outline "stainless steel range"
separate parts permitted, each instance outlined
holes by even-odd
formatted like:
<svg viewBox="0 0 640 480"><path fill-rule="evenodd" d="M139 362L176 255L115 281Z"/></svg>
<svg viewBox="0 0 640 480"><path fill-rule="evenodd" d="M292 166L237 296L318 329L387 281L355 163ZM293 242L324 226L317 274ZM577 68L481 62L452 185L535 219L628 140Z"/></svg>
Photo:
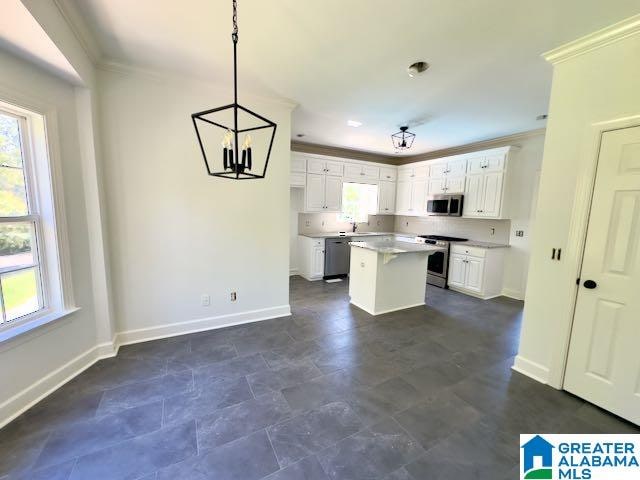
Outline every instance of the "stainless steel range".
<svg viewBox="0 0 640 480"><path fill-rule="evenodd" d="M443 252L436 252L428 257L427 283L443 288L448 288L447 284L450 242L462 242L469 239L437 235L421 235L416 238L416 242L430 244L446 248Z"/></svg>

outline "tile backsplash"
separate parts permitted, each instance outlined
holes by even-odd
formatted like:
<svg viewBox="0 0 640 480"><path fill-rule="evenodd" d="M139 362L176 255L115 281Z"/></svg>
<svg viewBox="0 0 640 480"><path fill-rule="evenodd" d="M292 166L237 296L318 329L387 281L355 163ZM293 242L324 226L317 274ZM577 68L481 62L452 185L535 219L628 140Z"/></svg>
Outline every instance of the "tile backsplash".
<svg viewBox="0 0 640 480"><path fill-rule="evenodd" d="M511 220L499 220L441 217L436 216L428 217L394 216L395 224L393 230L400 233L425 234L447 235L452 236L466 238L478 241L509 244Z"/></svg>
<svg viewBox="0 0 640 480"><path fill-rule="evenodd" d="M351 223L338 221L338 213L298 213L298 233L305 233L332 232L347 231L351 231L352 227ZM358 231L369 231L390 232L394 231L394 216L390 215L370 215L368 223L358 223Z"/></svg>
<svg viewBox="0 0 640 480"><path fill-rule="evenodd" d="M481 241L509 244L510 220L494 220L439 217L422 217L379 215L371 215L368 223L358 223L358 231L395 232L417 234L434 234L456 236ZM348 231L352 228L351 223L339 221L337 213L298 213L298 233L310 233Z"/></svg>

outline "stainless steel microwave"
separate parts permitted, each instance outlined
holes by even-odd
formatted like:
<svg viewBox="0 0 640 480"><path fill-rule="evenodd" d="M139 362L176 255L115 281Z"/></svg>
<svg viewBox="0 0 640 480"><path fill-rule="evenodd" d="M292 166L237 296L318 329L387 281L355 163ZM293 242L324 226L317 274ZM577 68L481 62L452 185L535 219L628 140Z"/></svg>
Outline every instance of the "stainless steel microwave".
<svg viewBox="0 0 640 480"><path fill-rule="evenodd" d="M440 195L433 195L428 197L427 202L427 215L438 216L462 216L463 202L463 195L457 195L444 194Z"/></svg>

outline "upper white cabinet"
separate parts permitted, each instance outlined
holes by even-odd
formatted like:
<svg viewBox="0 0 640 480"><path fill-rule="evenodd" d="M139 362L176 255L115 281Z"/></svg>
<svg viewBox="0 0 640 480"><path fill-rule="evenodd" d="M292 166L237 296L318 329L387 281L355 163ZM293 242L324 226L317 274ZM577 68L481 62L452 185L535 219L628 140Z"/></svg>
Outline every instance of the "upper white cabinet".
<svg viewBox="0 0 640 480"><path fill-rule="evenodd" d="M507 192L508 186L508 163L511 147L506 147L485 152L480 152L469 159L464 195L463 216L477 218L508 218Z"/></svg>
<svg viewBox="0 0 640 480"><path fill-rule="evenodd" d="M396 210L395 208L396 202L396 183L391 181L379 181L378 198L378 214L394 214Z"/></svg>
<svg viewBox="0 0 640 480"><path fill-rule="evenodd" d="M306 177L305 199L306 211L311 212L338 212L341 210L342 190L342 185L343 181L341 177L326 175L309 173Z"/></svg>
<svg viewBox="0 0 640 480"><path fill-rule="evenodd" d="M429 166L425 165L421 165L417 166L403 166L399 167L398 172L398 181L405 181L426 180L429 176Z"/></svg>
<svg viewBox="0 0 640 480"><path fill-rule="evenodd" d="M426 199L428 187L426 179L421 180L409 181L400 181L397 183L396 206L396 213L403 215L416 216L422 215L426 213Z"/></svg>
<svg viewBox="0 0 640 480"><path fill-rule="evenodd" d="M306 158L298 153L292 152L291 158L290 173L290 186L297 187L304 187L306 183Z"/></svg>
<svg viewBox="0 0 640 480"><path fill-rule="evenodd" d="M380 168L374 166L363 164L351 164L347 163L344 167L344 175L346 179L355 181L362 180L370 180L377 181L380 176Z"/></svg>
<svg viewBox="0 0 640 480"><path fill-rule="evenodd" d="M327 175L338 176L343 176L344 168L344 164L343 162L327 160L315 157L310 157L307 161L307 173L323 174Z"/></svg>
<svg viewBox="0 0 640 480"><path fill-rule="evenodd" d="M453 194L464 193L465 187L465 176L455 177L429 178L429 195L444 194Z"/></svg>
<svg viewBox="0 0 640 480"><path fill-rule="evenodd" d="M396 181L397 179L397 168L393 167L381 167L380 170L380 180L385 181Z"/></svg>
<svg viewBox="0 0 640 480"><path fill-rule="evenodd" d="M462 177L466 174L467 164L467 158L458 158L454 157L450 159L437 160L431 161L429 165L430 169L429 177L432 179L436 178L451 177Z"/></svg>

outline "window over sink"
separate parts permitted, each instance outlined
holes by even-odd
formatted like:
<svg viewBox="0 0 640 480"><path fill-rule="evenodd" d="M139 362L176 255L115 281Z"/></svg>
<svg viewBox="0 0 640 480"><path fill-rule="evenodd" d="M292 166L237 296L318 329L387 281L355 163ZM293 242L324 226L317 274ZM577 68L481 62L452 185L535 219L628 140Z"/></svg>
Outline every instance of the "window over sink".
<svg viewBox="0 0 640 480"><path fill-rule="evenodd" d="M342 192L342 210L338 217L339 221L362 223L368 221L368 216L377 213L378 191L378 185L370 184L348 182L344 182Z"/></svg>

